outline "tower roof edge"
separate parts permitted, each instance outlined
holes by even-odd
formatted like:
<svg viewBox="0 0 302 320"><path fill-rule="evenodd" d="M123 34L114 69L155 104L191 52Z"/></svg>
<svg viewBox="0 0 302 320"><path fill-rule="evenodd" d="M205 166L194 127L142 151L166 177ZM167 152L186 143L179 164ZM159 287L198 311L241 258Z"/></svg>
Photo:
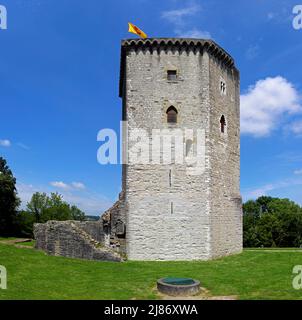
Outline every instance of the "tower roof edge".
<svg viewBox="0 0 302 320"><path fill-rule="evenodd" d="M221 61L228 67L234 69L238 73L233 57L225 50L221 47L214 41L210 39L188 38L148 38L144 39L138 38L129 38L121 40L121 56L120 77L120 81L119 96L122 97L123 93L123 88L125 72L125 60L127 51L131 49L135 49L136 50L140 48L144 49L154 49L156 50L163 47L164 48L170 47L191 49L199 49L207 51L209 54L214 56Z"/></svg>

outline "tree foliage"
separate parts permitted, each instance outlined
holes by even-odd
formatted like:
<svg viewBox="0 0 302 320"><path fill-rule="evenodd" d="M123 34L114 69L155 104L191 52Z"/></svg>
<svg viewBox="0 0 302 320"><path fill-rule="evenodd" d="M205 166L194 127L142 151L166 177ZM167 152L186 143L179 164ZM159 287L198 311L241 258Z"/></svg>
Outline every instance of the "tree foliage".
<svg viewBox="0 0 302 320"><path fill-rule="evenodd" d="M243 243L245 247L300 247L302 244L302 208L297 204L287 199L282 199L263 196L255 200L247 201L243 206Z"/></svg>
<svg viewBox="0 0 302 320"><path fill-rule="evenodd" d="M16 184L16 180L6 162L7 161L0 156L0 236L32 236L34 223L43 223L49 220L57 220L61 221L66 220L85 220L85 213L75 206L69 204L63 200L62 196L57 193L53 193L49 196L45 193L35 193L27 205L27 210L18 211L18 207L20 206L20 201L17 195Z"/></svg>
<svg viewBox="0 0 302 320"><path fill-rule="evenodd" d="M19 212L18 217L19 226L21 226L21 231L26 235L32 235L34 223L44 223L50 220L64 221L67 220L81 220L81 221L85 219L85 213L75 206L72 206L65 202L60 194L56 193L51 193L50 197L46 193L35 192L32 196L31 200L27 205L27 210Z"/></svg>
<svg viewBox="0 0 302 320"><path fill-rule="evenodd" d="M5 236L9 236L15 233L15 229L16 211L20 203L20 201L17 196L16 187L16 180L13 175L7 164L6 160L0 157L0 235Z"/></svg>

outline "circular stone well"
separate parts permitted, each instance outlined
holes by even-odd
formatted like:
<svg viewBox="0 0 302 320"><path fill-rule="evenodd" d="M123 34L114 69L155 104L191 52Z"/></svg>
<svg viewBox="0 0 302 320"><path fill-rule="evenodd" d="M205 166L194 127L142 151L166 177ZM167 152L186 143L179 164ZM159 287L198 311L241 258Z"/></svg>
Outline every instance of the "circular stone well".
<svg viewBox="0 0 302 320"><path fill-rule="evenodd" d="M200 290L200 281L189 278L162 278L157 281L157 288L159 292L172 296L189 296L196 295Z"/></svg>

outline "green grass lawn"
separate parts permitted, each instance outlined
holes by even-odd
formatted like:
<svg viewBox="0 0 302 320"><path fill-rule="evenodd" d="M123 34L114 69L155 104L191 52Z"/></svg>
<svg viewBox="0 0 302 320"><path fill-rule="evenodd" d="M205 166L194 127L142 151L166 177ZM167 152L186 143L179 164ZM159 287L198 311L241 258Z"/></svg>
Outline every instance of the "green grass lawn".
<svg viewBox="0 0 302 320"><path fill-rule="evenodd" d="M6 238L0 237L0 241L14 240L18 238L12 237L8 237Z"/></svg>
<svg viewBox="0 0 302 320"><path fill-rule="evenodd" d="M8 275L8 290L0 290L0 299L154 299L158 298L155 289L156 280L162 277L190 277L200 280L203 287L207 288L211 294L217 296L224 295L237 295L239 299L302 299L302 290L293 290L292 285L292 270L295 265L302 265L302 252L279 252L261 250L253 251L246 250L241 254L206 262L142 262L130 261L122 263L87 261L60 257L48 256L42 252L28 248L18 248L14 246L0 243L0 265L4 265L7 269Z"/></svg>
<svg viewBox="0 0 302 320"><path fill-rule="evenodd" d="M31 241L19 243L23 246L34 247L35 243L35 240L31 240L33 241Z"/></svg>

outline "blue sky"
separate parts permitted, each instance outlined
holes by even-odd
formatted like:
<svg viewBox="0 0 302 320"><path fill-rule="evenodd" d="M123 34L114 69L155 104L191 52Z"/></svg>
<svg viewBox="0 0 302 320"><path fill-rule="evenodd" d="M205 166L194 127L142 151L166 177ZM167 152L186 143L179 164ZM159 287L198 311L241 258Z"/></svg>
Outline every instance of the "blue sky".
<svg viewBox="0 0 302 320"><path fill-rule="evenodd" d="M63 194L66 200L76 204L90 214L99 214L115 200L120 190L121 167L116 165L103 166L97 163L96 154L100 143L96 141L97 132L104 127L118 130L121 113L121 102L118 96L118 87L121 39L135 36L127 33L127 21L132 22L140 27L151 37L211 37L234 57L241 74L241 111L242 115L241 158L241 188L244 200L264 194L289 198L302 204L302 70L301 66L302 30L293 30L293 5L299 4L299 0L212 1L148 0L109 1L91 0L0 0L0 4L5 5L8 12L8 30L0 30L0 108L1 114L0 137L0 156L5 157L17 178L19 195L25 203L35 191L57 191Z"/></svg>

